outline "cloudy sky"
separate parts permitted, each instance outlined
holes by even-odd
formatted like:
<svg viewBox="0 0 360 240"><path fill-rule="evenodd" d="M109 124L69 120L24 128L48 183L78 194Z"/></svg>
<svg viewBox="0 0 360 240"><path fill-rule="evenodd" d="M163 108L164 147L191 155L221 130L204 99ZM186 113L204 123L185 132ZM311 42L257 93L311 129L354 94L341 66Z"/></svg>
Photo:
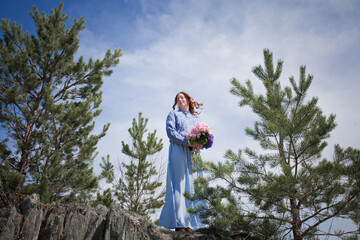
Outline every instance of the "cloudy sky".
<svg viewBox="0 0 360 240"><path fill-rule="evenodd" d="M203 152L203 158L212 161L223 161L223 155L228 148L234 150L247 147L259 148L257 144L244 134L245 127L251 127L257 118L248 107L238 107L238 99L229 93L231 79L235 77L242 82L251 79L257 92L264 91L260 83L251 72L252 67L263 63L263 49L268 48L273 52L274 60L281 59L285 61L281 81L283 86L290 84L288 79L291 75L298 79L300 65L307 65L307 72L315 76L308 96L319 96L319 105L327 116L331 113L336 114L337 128L332 132L328 147L324 153L324 157L331 157L334 143L338 143L342 146L360 148L360 113L359 109L360 95L359 67L360 63L360 1L354 0L296 0L292 1L198 0L189 1L185 0L64 0L64 12L69 15L69 26L75 18L82 16L86 18L86 29L80 33L80 48L78 54L87 57L102 58L107 49L122 48L123 55L112 76L104 79L103 92L102 115L96 119L97 131L106 123L111 123L108 133L101 141L98 148L99 154L94 166L98 174L101 157L110 154L113 161L126 159L121 153L121 140L129 141L127 130L131 125L132 118L137 117L139 111L149 119L148 130L157 129L158 137L164 139L164 149L159 160L167 161L168 142L165 131L165 119L172 106L174 97L178 91L187 91L197 100L205 104L200 118L212 126L215 136L214 147ZM0 16L23 24L23 30L35 31L29 13L35 3L40 10L50 14L50 9L58 6L59 0L1 0Z"/></svg>

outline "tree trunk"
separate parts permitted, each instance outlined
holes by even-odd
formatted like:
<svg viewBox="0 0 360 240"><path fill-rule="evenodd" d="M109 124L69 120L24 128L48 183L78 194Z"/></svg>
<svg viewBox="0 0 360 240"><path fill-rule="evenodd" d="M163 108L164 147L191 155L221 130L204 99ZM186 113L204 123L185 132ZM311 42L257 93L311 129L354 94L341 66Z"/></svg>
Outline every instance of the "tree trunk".
<svg viewBox="0 0 360 240"><path fill-rule="evenodd" d="M301 228L302 223L301 222L299 208L296 203L296 199L292 198L290 201L292 216L292 229L294 240L301 240L303 239L302 235Z"/></svg>

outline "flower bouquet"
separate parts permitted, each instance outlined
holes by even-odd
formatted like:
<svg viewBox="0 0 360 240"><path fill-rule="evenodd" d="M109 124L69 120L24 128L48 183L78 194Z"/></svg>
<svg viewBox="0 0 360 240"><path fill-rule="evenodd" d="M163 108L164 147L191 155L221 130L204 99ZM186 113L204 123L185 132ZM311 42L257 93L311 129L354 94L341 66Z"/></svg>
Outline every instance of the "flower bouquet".
<svg viewBox="0 0 360 240"><path fill-rule="evenodd" d="M201 122L196 125L193 128L190 132L186 134L186 139L187 139L191 149L193 153L193 156L191 166L193 165L194 159L199 158L201 159L199 152L199 150L205 148L205 149L210 148L213 144L214 137L212 133L212 129L205 123Z"/></svg>
<svg viewBox="0 0 360 240"><path fill-rule="evenodd" d="M204 148L206 149L211 147L213 143L214 137L212 133L212 129L205 123L203 122L199 122L201 123L196 124L190 132L186 134L186 138L193 149L193 152L196 151L198 152L199 150Z"/></svg>

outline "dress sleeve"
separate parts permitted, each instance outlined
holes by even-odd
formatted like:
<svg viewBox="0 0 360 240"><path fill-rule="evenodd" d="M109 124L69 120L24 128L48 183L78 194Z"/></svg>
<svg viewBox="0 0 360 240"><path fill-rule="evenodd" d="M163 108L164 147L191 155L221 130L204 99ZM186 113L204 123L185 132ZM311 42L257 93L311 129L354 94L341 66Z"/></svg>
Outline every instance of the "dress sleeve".
<svg viewBox="0 0 360 240"><path fill-rule="evenodd" d="M184 136L177 131L176 128L176 118L174 113L172 112L171 111L167 117L166 124L166 128L167 136L169 137L170 141L175 143L187 146L188 144L188 140L187 142L186 136Z"/></svg>

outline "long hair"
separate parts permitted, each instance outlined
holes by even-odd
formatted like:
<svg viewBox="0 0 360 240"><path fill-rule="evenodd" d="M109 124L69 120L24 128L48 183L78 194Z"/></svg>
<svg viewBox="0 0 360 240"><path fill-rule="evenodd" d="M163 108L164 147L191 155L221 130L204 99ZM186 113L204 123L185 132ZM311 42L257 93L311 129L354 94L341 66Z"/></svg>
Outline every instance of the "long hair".
<svg viewBox="0 0 360 240"><path fill-rule="evenodd" d="M202 105L203 107L203 103L199 103L192 98L188 93L184 92L180 92L175 96L174 105L172 107L174 111L177 104L177 98L179 94L183 94L187 99L189 103L189 110L191 114L195 115L199 115L201 113L197 111L196 110L200 108L200 110Z"/></svg>

